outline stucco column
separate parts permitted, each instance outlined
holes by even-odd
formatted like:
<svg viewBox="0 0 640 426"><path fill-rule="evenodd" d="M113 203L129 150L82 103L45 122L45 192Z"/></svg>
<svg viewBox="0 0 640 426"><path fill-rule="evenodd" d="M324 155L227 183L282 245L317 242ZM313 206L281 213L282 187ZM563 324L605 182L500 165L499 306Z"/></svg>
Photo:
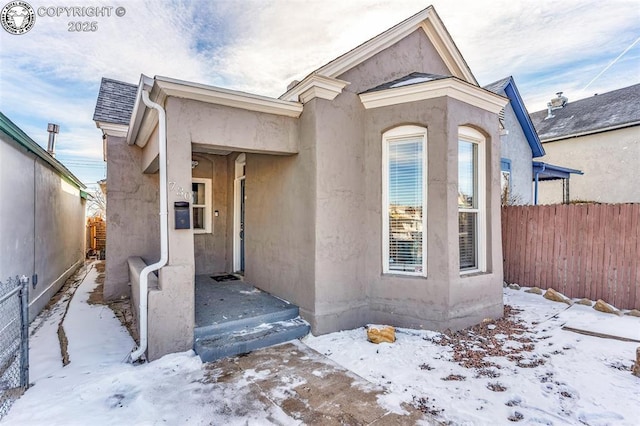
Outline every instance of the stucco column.
<svg viewBox="0 0 640 426"><path fill-rule="evenodd" d="M171 352L184 351L192 348L195 319L194 286L195 279L194 254L194 241L192 229L175 229L175 212L174 203L180 201L192 202L189 194L191 190L191 141L188 128L177 122L173 99L169 98L165 107L167 114L167 159L169 228L168 235L168 247L169 255L168 264L159 271L159 289L150 291L149 304L149 346L148 357L152 360Z"/></svg>

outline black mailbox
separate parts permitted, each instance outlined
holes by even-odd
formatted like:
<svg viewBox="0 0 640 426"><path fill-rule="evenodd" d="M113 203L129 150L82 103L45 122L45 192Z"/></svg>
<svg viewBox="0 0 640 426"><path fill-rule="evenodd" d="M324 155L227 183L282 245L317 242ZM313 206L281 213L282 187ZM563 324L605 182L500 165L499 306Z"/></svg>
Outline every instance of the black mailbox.
<svg viewBox="0 0 640 426"><path fill-rule="evenodd" d="M175 220L175 229L190 229L190 212L189 203L185 201L180 202L174 202Z"/></svg>

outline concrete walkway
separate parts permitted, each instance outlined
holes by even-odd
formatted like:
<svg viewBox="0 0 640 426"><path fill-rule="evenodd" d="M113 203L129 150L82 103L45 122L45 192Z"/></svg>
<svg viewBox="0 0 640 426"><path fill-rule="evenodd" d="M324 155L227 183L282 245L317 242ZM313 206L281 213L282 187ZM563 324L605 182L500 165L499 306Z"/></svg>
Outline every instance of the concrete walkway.
<svg viewBox="0 0 640 426"><path fill-rule="evenodd" d="M314 425L393 425L438 424L414 408L405 404L398 406L392 395L385 394L383 390L340 366L297 340L296 341L256 351L244 356L225 359L205 365L209 382L224 386L226 384L234 385L245 380L249 389L249 399L261 402L264 406L274 405L280 408L287 415L303 424Z"/></svg>

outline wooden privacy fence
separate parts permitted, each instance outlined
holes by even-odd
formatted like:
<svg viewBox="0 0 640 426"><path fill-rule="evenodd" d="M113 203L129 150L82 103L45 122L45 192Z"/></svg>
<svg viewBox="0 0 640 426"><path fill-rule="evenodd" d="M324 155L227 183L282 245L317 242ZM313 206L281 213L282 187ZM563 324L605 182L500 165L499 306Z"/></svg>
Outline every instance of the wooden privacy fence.
<svg viewBox="0 0 640 426"><path fill-rule="evenodd" d="M523 206L502 207L502 235L505 281L530 287L553 288L572 298L602 299L618 308L627 309L640 309L640 204L579 204L573 205Z"/></svg>

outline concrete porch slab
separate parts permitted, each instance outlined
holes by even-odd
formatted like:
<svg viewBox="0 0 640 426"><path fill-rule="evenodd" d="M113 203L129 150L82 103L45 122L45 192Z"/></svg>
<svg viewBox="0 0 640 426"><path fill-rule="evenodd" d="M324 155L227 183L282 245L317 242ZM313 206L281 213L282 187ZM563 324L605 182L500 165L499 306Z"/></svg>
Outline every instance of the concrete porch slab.
<svg viewBox="0 0 640 426"><path fill-rule="evenodd" d="M246 320L250 318L258 318L271 317L271 322L292 318L290 310L295 310L293 317L297 316L298 307L260 290L242 280L218 282L208 275L197 275L195 282L195 323L196 329L206 327L223 327L223 324ZM266 321L261 320L256 325ZM280 318L279 314L286 317Z"/></svg>

